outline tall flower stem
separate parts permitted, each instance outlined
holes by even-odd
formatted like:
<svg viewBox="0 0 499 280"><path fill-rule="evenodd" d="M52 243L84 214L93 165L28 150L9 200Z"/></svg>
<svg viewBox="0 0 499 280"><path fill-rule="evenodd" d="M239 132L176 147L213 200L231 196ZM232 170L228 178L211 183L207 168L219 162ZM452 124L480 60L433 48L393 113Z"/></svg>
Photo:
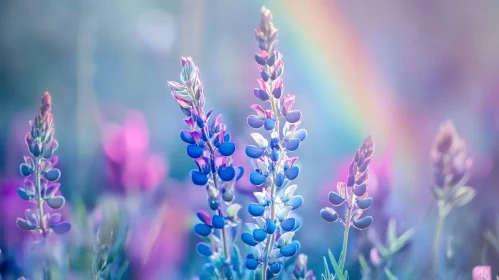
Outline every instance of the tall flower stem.
<svg viewBox="0 0 499 280"><path fill-rule="evenodd" d="M445 215L441 213L440 206L439 208L439 213L437 223L436 231L435 235L433 251L433 255L434 259L433 258L434 264L434 273L438 278L439 272L439 253L441 238L443 226L445 218Z"/></svg>
<svg viewBox="0 0 499 280"><path fill-rule="evenodd" d="M345 227L343 241L342 250L340 255L339 266L342 272L343 272L344 267L346 259L348 242L349 232L350 226L351 228L351 224L353 209L353 205L354 197L352 194L350 200L348 204L348 208L346 216Z"/></svg>
<svg viewBox="0 0 499 280"><path fill-rule="evenodd" d="M44 215L43 206L43 202L41 188L41 180L40 175L39 168L41 161L39 157L37 157L35 161L35 185L37 193L37 198L38 196L37 202L40 219L40 226L42 234L42 238L43 238L42 242L45 243L47 233L46 230ZM49 280L51 279L50 272L46 261L42 266L43 266L43 270L44 280Z"/></svg>

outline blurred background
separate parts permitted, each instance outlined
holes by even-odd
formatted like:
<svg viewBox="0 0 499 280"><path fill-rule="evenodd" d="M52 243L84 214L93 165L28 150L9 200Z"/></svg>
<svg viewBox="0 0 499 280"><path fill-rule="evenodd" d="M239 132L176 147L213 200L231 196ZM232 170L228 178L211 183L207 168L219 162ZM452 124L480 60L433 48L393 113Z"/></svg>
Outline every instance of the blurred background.
<svg viewBox="0 0 499 280"><path fill-rule="evenodd" d="M84 1L0 1L0 201L0 273L6 280L22 276L29 236L19 230L14 223L26 207L15 193L22 181L18 168L27 152L23 138L46 90L52 94L62 189L67 201L65 217L73 223L73 231L62 240L61 254L62 279L88 279L95 228L108 218L120 225L123 215L130 226L123 254L130 263L127 275L130 279L190 279L199 273L204 260L194 252L198 239L191 229L196 222L195 210L206 208L206 190L193 186L187 175L195 165L187 156L178 132L185 127L183 117L166 84L167 80L179 80L180 56L190 56L199 65L208 107L223 115L223 120L239 145L237 163L249 167L242 148L252 141L245 118L253 112L249 106L256 102L252 92L259 74L253 56L258 49L253 33L260 20L260 6L265 5L274 13L274 22L279 31L279 48L283 54L285 91L296 95L295 107L303 112L302 127L308 130L310 136L299 152L301 171L298 191L305 199L305 205L297 211L304 221L297 237L316 277L323 271L322 257L329 247L339 255L343 227L339 224L327 224L319 216L319 210L327 204L327 191L335 190L337 181L346 179L347 166L364 137L371 133L376 143L369 188L377 203L368 213L375 217L374 228L382 238L390 218L396 219L398 233L415 228L411 243L396 256L392 271L405 279L424 279L424 271L430 268L436 209L431 191L432 175L429 153L440 124L451 119L466 142L474 165L469 184L477 189L477 197L467 205L452 212L446 223L444 249L449 279L470 279L472 268L477 265L491 265L494 275L499 274L499 251L483 235L488 230L497 235L495 218L499 216L499 33L499 1L407 1L361 2L341 1L204 1L200 0ZM367 231L354 231L349 245L348 264L353 279L360 279L359 254L368 257L371 247ZM239 200L245 203L254 198L247 194L258 189L249 184L246 176L239 184Z"/></svg>

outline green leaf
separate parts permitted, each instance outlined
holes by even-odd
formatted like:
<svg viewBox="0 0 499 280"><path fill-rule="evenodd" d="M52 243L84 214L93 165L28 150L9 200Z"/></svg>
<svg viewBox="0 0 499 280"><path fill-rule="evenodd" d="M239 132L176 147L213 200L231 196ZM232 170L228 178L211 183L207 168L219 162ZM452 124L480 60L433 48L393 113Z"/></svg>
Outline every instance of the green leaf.
<svg viewBox="0 0 499 280"><path fill-rule="evenodd" d="M384 268L386 269L384 271L386 276L388 280L398 280L398 279L395 275L394 276L388 268Z"/></svg>
<svg viewBox="0 0 499 280"><path fill-rule="evenodd" d="M371 269L368 264L364 256L362 255L360 255L359 258L359 260L363 276L365 274L369 274L371 271Z"/></svg>
<svg viewBox="0 0 499 280"><path fill-rule="evenodd" d="M457 206L463 206L470 202L475 196L477 191L473 188L469 186L461 186L455 191L454 195L452 199L452 203Z"/></svg>
<svg viewBox="0 0 499 280"><path fill-rule="evenodd" d="M331 276L326 258L327 257L323 257L325 270L324 274L322 275L324 279L329 280L330 280ZM325 277L324 275L325 273Z"/></svg>
<svg viewBox="0 0 499 280"><path fill-rule="evenodd" d="M343 272L336 261L334 256L331 251L332 250L328 250L328 255L331 262L335 271L335 275L337 276L339 280L345 280L345 278L343 274Z"/></svg>
<svg viewBox="0 0 499 280"><path fill-rule="evenodd" d="M397 239L392 250L392 253L395 253L402 249L408 242L411 239L415 232L415 230L413 227L405 232L398 238Z"/></svg>
<svg viewBox="0 0 499 280"><path fill-rule="evenodd" d="M396 227L396 220L393 218L392 217L389 221L388 227L387 230L387 235L386 239L388 248L392 249L397 240Z"/></svg>

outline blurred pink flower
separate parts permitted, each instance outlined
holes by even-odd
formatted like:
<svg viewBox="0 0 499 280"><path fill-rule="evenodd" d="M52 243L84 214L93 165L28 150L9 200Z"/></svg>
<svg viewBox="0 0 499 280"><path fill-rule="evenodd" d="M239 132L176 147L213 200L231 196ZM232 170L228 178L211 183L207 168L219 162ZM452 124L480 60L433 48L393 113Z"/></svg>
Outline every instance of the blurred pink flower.
<svg viewBox="0 0 499 280"><path fill-rule="evenodd" d="M107 171L108 176L111 181L126 189L149 189L157 187L164 178L167 172L167 165L163 158L148 152L149 140L148 130L145 118L141 112L137 111L130 111L127 115L123 125L113 124L107 125L104 130L104 151L108 160Z"/></svg>
<svg viewBox="0 0 499 280"><path fill-rule="evenodd" d="M472 275L472 279L475 280L492 280L491 267L489 266L476 266L473 268Z"/></svg>

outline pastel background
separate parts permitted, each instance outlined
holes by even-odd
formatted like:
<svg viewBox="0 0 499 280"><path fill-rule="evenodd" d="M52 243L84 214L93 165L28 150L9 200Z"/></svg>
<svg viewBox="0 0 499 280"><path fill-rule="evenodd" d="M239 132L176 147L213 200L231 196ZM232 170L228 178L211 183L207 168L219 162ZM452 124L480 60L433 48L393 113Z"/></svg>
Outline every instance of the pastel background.
<svg viewBox="0 0 499 280"><path fill-rule="evenodd" d="M319 216L319 210L327 204L327 191L335 189L337 180L346 180L347 165L365 136L371 133L377 145L372 163L371 192L378 204L367 212L374 217L374 228L382 237L389 217L397 219L398 231L416 228L412 243L397 257L401 263L392 272L414 279L430 266L436 210L431 192L432 176L429 153L440 123L451 119L466 142L474 165L469 184L477 189L477 195L471 203L452 212L445 227L448 261L445 265L456 272L455 279L470 279L473 266L490 264L494 276L499 274L499 254L484 238L483 233L488 229L495 232L495 221L499 214L499 23L499 3L492 1L302 1L204 1L200 0L84 1L0 1L0 248L2 252L0 273L6 280L21 276L23 248L30 236L17 229L15 220L25 207L15 193L21 179L17 168L27 152L23 138L29 128L28 121L35 116L42 95L46 90L52 94L56 133L58 139L62 190L68 200L67 215L78 221L64 242L69 244L66 279L84 279L88 261L77 261L76 252L85 252L93 238L89 225L96 224L99 208L115 206L127 209L131 226L125 254L131 263L128 275L131 279L189 279L199 273L203 259L193 250L198 238L193 232L196 210L206 206L205 191L188 181L188 171L196 166L187 156L177 133L183 128L182 115L166 84L166 80L178 80L181 56L191 56L198 65L205 84L206 105L222 115L238 146L238 163L249 167L243 149L251 140L246 120L254 100L252 89L257 86L258 71L252 57L257 50L253 32L259 21L261 4L271 9L279 32L279 47L284 56L286 92L296 95L295 107L303 111L303 125L310 135L300 150L301 175L297 182L306 203L297 211L303 217L303 227L297 236L316 276L323 271L322 257L329 247L339 255L343 227L325 223ZM368 255L367 232L360 231L351 238L347 265L353 271L351 279L360 279L358 254ZM239 183L239 200L246 203L252 198L245 193L258 190L245 179Z"/></svg>

